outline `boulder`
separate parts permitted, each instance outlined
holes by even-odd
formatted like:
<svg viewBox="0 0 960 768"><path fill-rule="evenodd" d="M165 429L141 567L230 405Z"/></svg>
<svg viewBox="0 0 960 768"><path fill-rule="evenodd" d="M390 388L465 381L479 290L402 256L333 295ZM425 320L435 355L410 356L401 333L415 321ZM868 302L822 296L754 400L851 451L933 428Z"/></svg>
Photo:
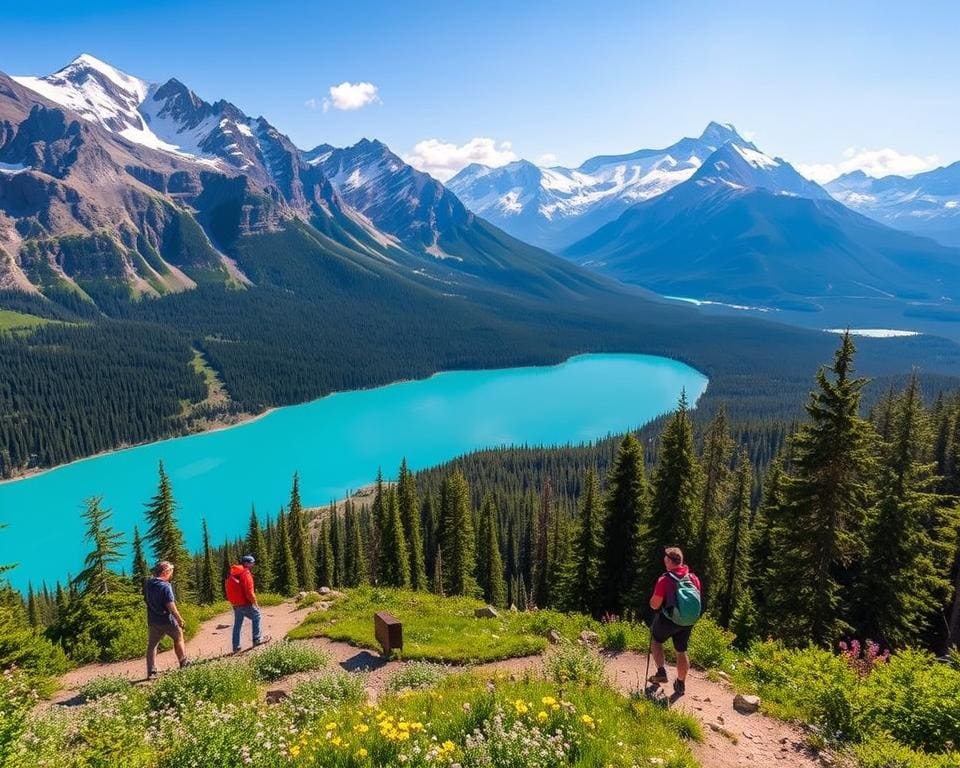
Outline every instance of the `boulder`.
<svg viewBox="0 0 960 768"><path fill-rule="evenodd" d="M475 610L475 618L497 618L499 614L497 610L491 605L486 606Z"/></svg>
<svg viewBox="0 0 960 768"><path fill-rule="evenodd" d="M266 702L269 704L276 704L288 698L289 694L285 691L281 689L274 690L270 690L266 692Z"/></svg>
<svg viewBox="0 0 960 768"><path fill-rule="evenodd" d="M761 700L758 696L750 695L737 694L734 699L733 704L734 709L743 714L752 714L759 710Z"/></svg>
<svg viewBox="0 0 960 768"><path fill-rule="evenodd" d="M599 641L599 636L597 633L590 630L585 630L580 633L579 639L582 643L587 644L597 644Z"/></svg>
<svg viewBox="0 0 960 768"><path fill-rule="evenodd" d="M562 643L562 637L558 631L552 628L547 634L547 638L550 643L556 645Z"/></svg>
<svg viewBox="0 0 960 768"><path fill-rule="evenodd" d="M323 586L319 588L319 594L324 595L328 595L331 593L331 589L329 587Z"/></svg>

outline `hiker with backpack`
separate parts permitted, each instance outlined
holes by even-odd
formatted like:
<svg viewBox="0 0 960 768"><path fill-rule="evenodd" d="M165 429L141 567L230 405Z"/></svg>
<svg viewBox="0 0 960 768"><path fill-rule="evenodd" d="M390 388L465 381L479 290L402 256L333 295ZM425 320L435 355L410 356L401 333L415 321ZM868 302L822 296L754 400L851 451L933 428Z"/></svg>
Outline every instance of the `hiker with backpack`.
<svg viewBox="0 0 960 768"><path fill-rule="evenodd" d="M241 649L241 632L243 620L247 617L252 623L252 639L254 648L270 641L270 636L261 636L261 615L257 599L252 569L256 562L252 555L247 554L242 557L239 564L232 565L224 584L225 595L234 608L234 623L232 635L232 651L237 654Z"/></svg>
<svg viewBox="0 0 960 768"><path fill-rule="evenodd" d="M665 572L657 581L648 605L656 612L650 629L651 635L651 654L657 666L656 673L648 678L649 683L661 684L669 681L665 666L664 644L668 639L672 639L677 658L677 678L674 683L674 694L681 697L685 692L685 681L689 668L687 650L693 626L702 614L700 579L684 564L682 550L677 547L667 547L664 552Z"/></svg>

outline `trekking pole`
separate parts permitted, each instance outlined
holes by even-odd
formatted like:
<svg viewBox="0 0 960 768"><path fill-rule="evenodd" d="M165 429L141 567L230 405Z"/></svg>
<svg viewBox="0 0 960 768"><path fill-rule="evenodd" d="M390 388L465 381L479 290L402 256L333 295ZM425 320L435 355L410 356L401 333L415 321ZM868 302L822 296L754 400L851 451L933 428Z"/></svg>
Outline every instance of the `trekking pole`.
<svg viewBox="0 0 960 768"><path fill-rule="evenodd" d="M648 649L646 665L643 684L644 690L647 688L649 680L649 671L650 661L652 649L652 626L649 630L649 634Z"/></svg>

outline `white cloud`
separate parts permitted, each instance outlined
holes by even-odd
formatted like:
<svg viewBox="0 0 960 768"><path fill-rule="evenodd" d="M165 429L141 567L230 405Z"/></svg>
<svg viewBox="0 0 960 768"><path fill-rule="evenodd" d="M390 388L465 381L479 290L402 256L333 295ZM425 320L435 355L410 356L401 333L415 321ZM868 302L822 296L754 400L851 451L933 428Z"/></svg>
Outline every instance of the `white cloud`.
<svg viewBox="0 0 960 768"><path fill-rule="evenodd" d="M380 102L377 85L367 82L351 83L346 81L329 88L329 98L322 99L322 107L325 112L332 107L339 110L356 110L371 104ZM305 103L310 109L317 109L317 99L310 99Z"/></svg>
<svg viewBox="0 0 960 768"><path fill-rule="evenodd" d="M315 98L310 98L305 101L304 104L308 109L315 110L321 107L321 101Z"/></svg>
<svg viewBox="0 0 960 768"><path fill-rule="evenodd" d="M502 166L517 159L510 142L504 141L497 143L493 138L476 137L459 146L453 143L444 142L434 138L424 140L417 143L410 154L405 155L403 159L412 166L433 176L440 181L446 181L469 164L478 163L493 167Z"/></svg>
<svg viewBox="0 0 960 768"><path fill-rule="evenodd" d="M913 154L905 154L891 148L873 150L865 148L850 147L843 152L843 160L837 163L797 164L797 170L806 177L823 184L843 174L857 170L861 170L868 175L877 178L889 175L897 175L910 176L936 167L941 164L938 155L921 156Z"/></svg>
<svg viewBox="0 0 960 768"><path fill-rule="evenodd" d="M550 167L556 165L558 161L558 156L553 153L545 153L536 158L536 164L543 167Z"/></svg>

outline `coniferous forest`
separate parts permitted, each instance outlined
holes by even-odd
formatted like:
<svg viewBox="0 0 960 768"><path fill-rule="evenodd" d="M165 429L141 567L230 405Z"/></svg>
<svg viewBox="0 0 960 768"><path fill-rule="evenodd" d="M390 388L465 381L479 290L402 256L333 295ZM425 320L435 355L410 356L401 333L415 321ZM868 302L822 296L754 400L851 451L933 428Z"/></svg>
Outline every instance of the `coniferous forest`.
<svg viewBox="0 0 960 768"><path fill-rule="evenodd" d="M215 546L205 534L203 551L188 555L177 522L176 493L162 467L141 529L130 532L134 555L127 563L118 552L127 533L114 530L98 498L87 502L88 554L83 571L62 585L31 587L25 596L5 589L4 608L25 633L31 625L75 659L116 658L125 652L118 611L139 621L139 585L150 562L163 558L178 563L175 583L180 594L202 604L219 601L225 570L246 551L257 557L259 588L287 595L321 586L346 587L373 584L480 597L497 606L527 609L550 607L601 616L643 617L652 584L662 570L662 548L679 544L702 580L707 611L742 642L772 634L792 644L832 646L842 638L869 638L888 648L922 646L941 652L960 639L960 507L960 392L944 392L926 398L915 375L864 404L865 379L857 375L854 342L845 335L830 364L817 371L802 417L791 423L741 424L720 408L704 419L681 398L675 413L639 431L586 446L558 449L519 448L479 452L414 476L403 463L395 482L379 477L367 504L354 499L328 509L305 510L296 476L281 514L267 519L250 510L247 536Z"/></svg>

